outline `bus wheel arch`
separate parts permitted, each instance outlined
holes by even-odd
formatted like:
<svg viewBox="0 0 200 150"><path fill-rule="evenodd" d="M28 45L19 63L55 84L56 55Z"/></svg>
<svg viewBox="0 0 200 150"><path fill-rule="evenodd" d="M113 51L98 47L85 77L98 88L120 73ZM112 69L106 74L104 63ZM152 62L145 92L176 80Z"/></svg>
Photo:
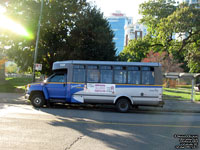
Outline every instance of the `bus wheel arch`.
<svg viewBox="0 0 200 150"><path fill-rule="evenodd" d="M121 96L117 98L115 102L115 104L117 111L124 113L128 111L132 105L133 104L130 98L129 98L125 96Z"/></svg>

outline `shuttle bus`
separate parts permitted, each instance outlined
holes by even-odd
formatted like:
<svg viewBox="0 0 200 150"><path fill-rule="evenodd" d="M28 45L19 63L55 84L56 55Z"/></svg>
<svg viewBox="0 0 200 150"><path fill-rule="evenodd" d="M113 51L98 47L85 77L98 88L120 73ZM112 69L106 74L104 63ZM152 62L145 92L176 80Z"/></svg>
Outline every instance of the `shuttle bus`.
<svg viewBox="0 0 200 150"><path fill-rule="evenodd" d="M133 106L163 106L162 93L162 79L161 64L157 63L131 62L107 61L84 61L71 60L67 61L59 61L53 63L53 68L54 73L48 79L41 83L28 84L25 98L29 99L34 107L41 107L44 105L51 103L76 103L99 104L110 104L115 105L117 110L120 112L126 112Z"/></svg>

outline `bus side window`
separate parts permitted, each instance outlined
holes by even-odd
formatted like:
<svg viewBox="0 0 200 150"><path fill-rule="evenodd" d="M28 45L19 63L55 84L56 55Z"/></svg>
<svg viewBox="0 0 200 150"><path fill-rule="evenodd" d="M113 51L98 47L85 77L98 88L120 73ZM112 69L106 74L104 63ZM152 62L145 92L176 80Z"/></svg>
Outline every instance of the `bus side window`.
<svg viewBox="0 0 200 150"><path fill-rule="evenodd" d="M99 73L98 66L94 65L88 65L87 70L87 82L93 83L98 82L99 82Z"/></svg>
<svg viewBox="0 0 200 150"><path fill-rule="evenodd" d="M101 72L100 78L100 82L103 83L112 83L113 77L113 70L110 70L113 68L110 66L100 66L100 74Z"/></svg>
<svg viewBox="0 0 200 150"><path fill-rule="evenodd" d="M140 67L132 66L133 67L129 67L127 68L128 72L128 84L140 84Z"/></svg>
<svg viewBox="0 0 200 150"><path fill-rule="evenodd" d="M73 70L73 82L77 82L84 83L85 81L85 66L83 65L74 65Z"/></svg>
<svg viewBox="0 0 200 150"><path fill-rule="evenodd" d="M155 78L154 77L154 68L152 67L141 67L142 73L142 84L146 84L153 85L154 83Z"/></svg>
<svg viewBox="0 0 200 150"><path fill-rule="evenodd" d="M120 66L114 66L114 83L118 83L125 84L126 82L126 67Z"/></svg>

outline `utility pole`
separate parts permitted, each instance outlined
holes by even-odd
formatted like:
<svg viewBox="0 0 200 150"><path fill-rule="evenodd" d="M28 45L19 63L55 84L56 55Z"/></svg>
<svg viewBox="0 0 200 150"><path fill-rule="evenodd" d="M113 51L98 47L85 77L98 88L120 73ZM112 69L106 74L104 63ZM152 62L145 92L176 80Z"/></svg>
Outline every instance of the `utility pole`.
<svg viewBox="0 0 200 150"><path fill-rule="evenodd" d="M40 13L38 24L38 28L36 40L35 52L34 56L33 71L33 77L32 81L35 82L35 66L37 61L38 47L39 38L40 32L41 21L43 8L43 0L41 0L41 4Z"/></svg>
<svg viewBox="0 0 200 150"><path fill-rule="evenodd" d="M192 80L192 84L191 97L191 102L194 102L195 100L195 96L194 87L195 77L193 75Z"/></svg>

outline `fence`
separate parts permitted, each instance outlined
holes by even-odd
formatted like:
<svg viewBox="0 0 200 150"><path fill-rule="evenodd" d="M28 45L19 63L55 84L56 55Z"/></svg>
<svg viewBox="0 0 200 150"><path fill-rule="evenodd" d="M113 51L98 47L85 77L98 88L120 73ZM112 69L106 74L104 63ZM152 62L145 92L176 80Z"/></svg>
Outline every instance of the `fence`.
<svg viewBox="0 0 200 150"><path fill-rule="evenodd" d="M33 77L32 74L17 74L14 73L10 74L5 74L5 77L7 77L10 78L8 77L13 78L29 78L29 79ZM41 77L36 77L36 82L42 81L46 78L45 77L44 75L39 76Z"/></svg>
<svg viewBox="0 0 200 150"><path fill-rule="evenodd" d="M6 72L5 76L8 77L22 78L32 78L32 74L16 74L14 73L8 74Z"/></svg>

